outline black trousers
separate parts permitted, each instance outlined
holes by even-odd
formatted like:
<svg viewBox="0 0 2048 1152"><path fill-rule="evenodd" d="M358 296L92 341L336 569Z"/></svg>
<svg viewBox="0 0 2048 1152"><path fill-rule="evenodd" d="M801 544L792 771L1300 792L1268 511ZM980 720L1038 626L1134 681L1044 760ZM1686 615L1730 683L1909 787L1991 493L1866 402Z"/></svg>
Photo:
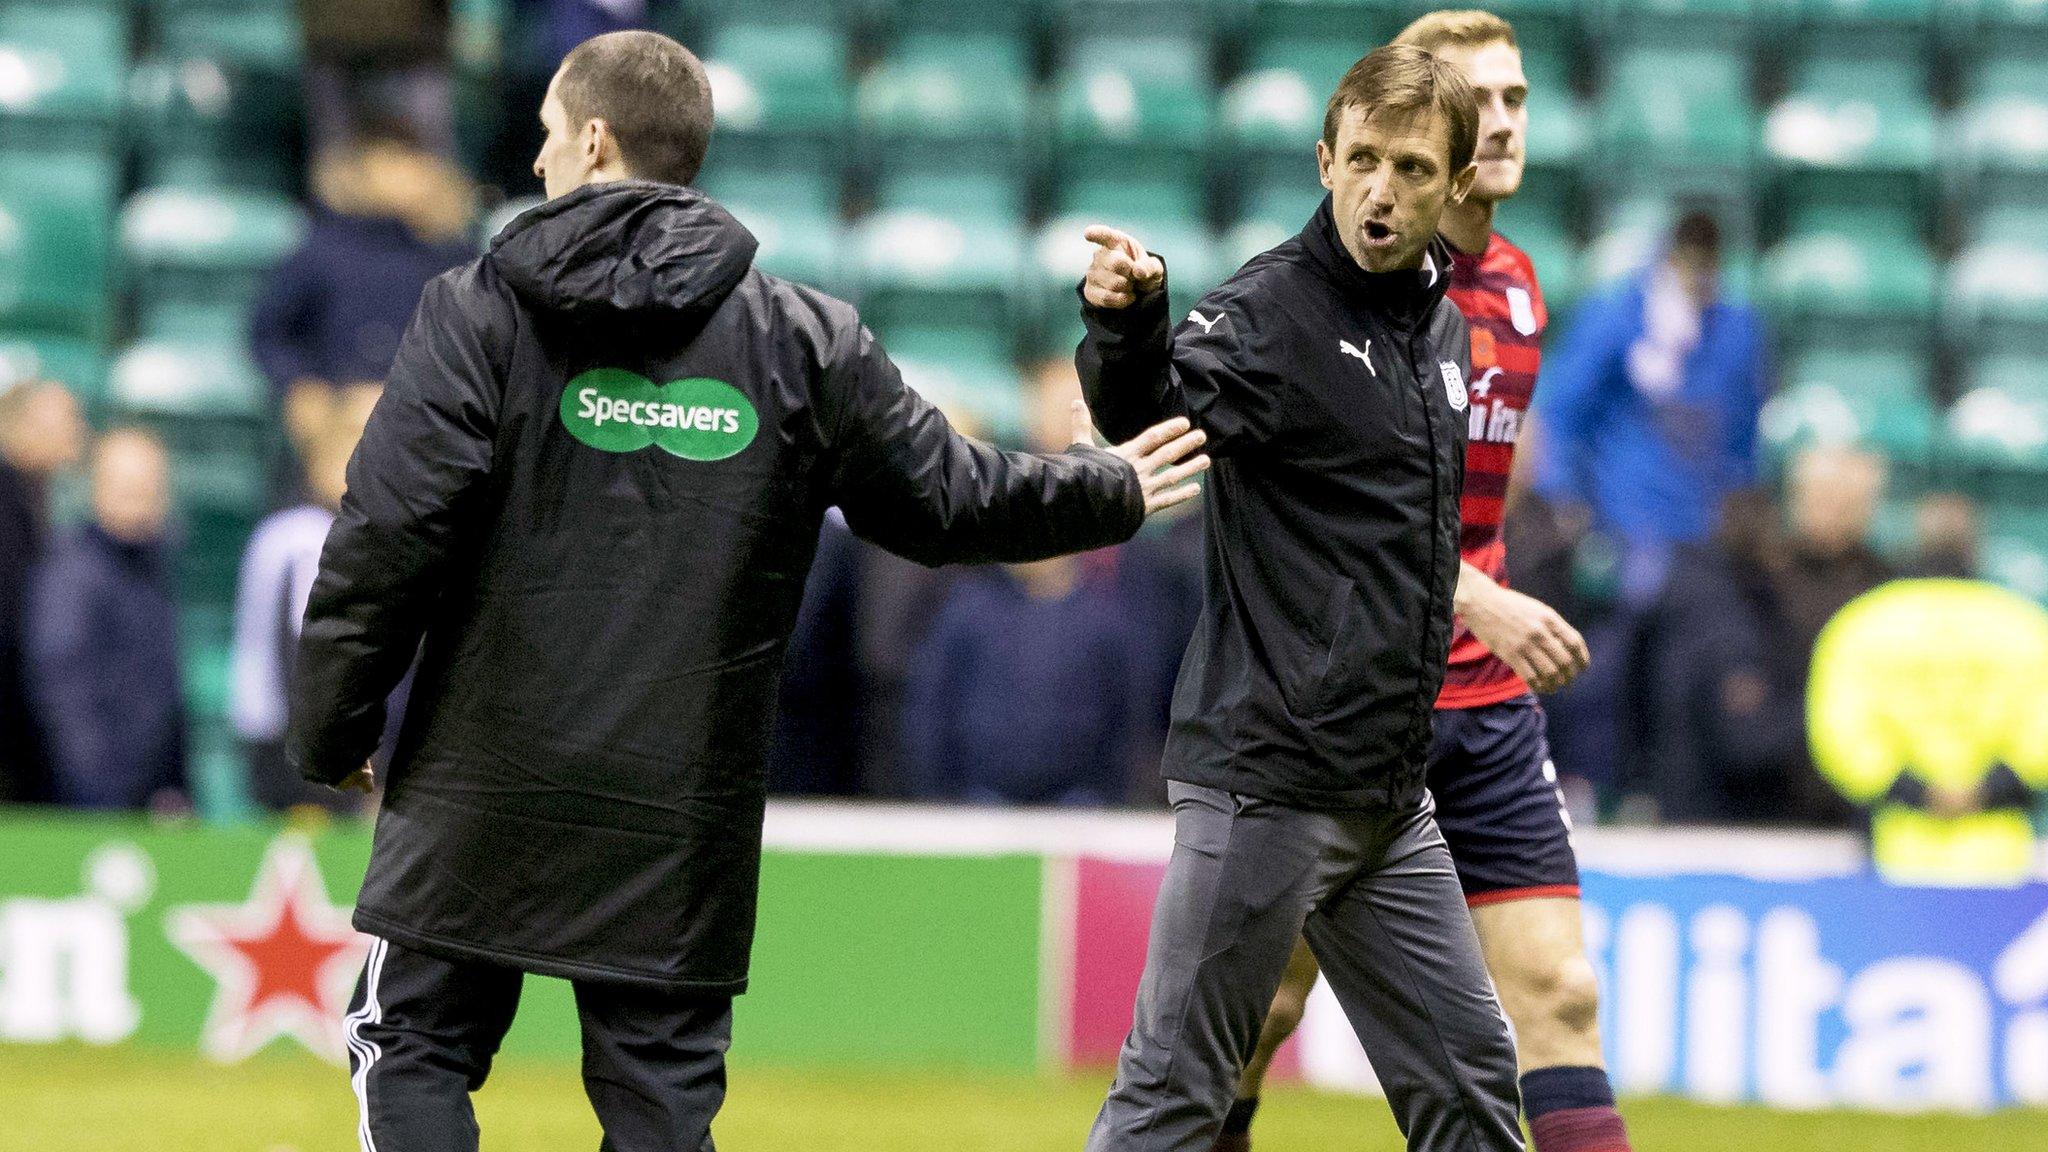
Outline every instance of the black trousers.
<svg viewBox="0 0 2048 1152"><path fill-rule="evenodd" d="M480 1135L469 1095L484 1084L496 1051L516 1012L524 973L514 968L434 957L381 939L374 942L352 1000L345 1028L363 1152L477 1152ZM633 985L577 981L573 985L581 1023L585 1090L605 1133L600 1152L714 1152L709 1128L726 1095L725 1057L731 1035L731 997L682 993Z"/></svg>

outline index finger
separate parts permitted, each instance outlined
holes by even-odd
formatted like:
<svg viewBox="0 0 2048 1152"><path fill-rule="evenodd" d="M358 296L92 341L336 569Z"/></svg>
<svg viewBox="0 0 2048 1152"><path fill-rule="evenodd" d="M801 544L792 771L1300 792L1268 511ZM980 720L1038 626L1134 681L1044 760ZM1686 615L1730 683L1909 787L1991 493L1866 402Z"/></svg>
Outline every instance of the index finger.
<svg viewBox="0 0 2048 1152"><path fill-rule="evenodd" d="M1147 253L1134 237L1115 228L1100 224L1088 226L1083 235L1090 241L1104 247L1119 250L1134 261L1142 259Z"/></svg>

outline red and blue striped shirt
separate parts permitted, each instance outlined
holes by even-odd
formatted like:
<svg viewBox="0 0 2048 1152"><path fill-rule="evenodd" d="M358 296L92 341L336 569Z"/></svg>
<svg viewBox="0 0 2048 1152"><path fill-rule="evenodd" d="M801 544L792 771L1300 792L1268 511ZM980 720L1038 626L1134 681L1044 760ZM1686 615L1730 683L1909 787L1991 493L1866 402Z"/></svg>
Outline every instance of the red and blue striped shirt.
<svg viewBox="0 0 2048 1152"><path fill-rule="evenodd" d="M1462 558L1497 581L1507 582L1502 522L1514 452L1532 397L1540 362L1540 341L1548 316L1529 256L1496 232L1482 254L1455 252L1449 295L1468 321L1472 342L1466 470L1462 502ZM1447 674L1436 704L1437 709L1475 708L1527 694L1528 686L1459 621L1455 626Z"/></svg>

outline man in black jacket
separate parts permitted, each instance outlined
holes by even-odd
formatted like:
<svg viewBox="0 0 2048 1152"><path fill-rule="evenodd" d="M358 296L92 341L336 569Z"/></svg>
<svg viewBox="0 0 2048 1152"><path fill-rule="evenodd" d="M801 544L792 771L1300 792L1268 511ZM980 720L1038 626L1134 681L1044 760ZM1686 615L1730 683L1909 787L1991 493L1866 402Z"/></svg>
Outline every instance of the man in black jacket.
<svg viewBox="0 0 2048 1152"><path fill-rule="evenodd" d="M1091 229L1099 248L1082 289L1087 332L1077 355L1088 399L1109 433L1184 414L1205 432L1218 462L1208 502L1205 607L1181 667L1164 758L1178 834L1155 913L1133 1028L1088 1145L1090 1152L1159 1152L1210 1147L1298 937L1305 936L1369 1055L1411 1149L1487 1152L1521 1149L1514 1050L1423 781L1433 705L1446 670L1459 552L1469 330L1447 295L1451 264L1435 229L1444 206L1471 188L1478 115L1472 88L1457 69L1414 47L1396 44L1360 59L1331 96L1317 158L1329 197L1299 236L1253 259L1170 331L1163 263L1121 232Z"/></svg>
<svg viewBox="0 0 2048 1152"><path fill-rule="evenodd" d="M420 653L354 923L375 939L346 1024L365 1149L452 1152L478 1147L468 1093L482 1082L528 971L572 979L583 1023L586 1083L613 1150L710 1149L709 1124L723 1097L731 998L744 989L754 922L767 749L779 670L825 510L836 504L855 533L922 562L1029 560L1125 540L1149 511L1192 497L1200 435L1169 422L1110 452L1079 445L1060 455L1005 454L959 435L903 381L849 305L752 269L755 240L718 205L685 187L703 159L712 118L702 66L677 42L629 31L589 40L563 62L541 112L550 135L535 165L552 199L507 225L486 256L431 282L361 441L308 604L294 689L293 756L311 780L365 783L388 692Z"/></svg>

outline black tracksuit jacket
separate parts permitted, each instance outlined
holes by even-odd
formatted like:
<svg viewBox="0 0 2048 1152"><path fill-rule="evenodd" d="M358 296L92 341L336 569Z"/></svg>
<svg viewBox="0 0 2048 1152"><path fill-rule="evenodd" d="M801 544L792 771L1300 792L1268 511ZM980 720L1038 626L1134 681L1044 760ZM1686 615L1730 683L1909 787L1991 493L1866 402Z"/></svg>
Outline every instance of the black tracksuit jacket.
<svg viewBox="0 0 2048 1152"><path fill-rule="evenodd" d="M1327 199L1300 235L1254 258L1174 325L1163 286L1123 309L1083 308L1087 329L1076 360L1098 427L1117 438L1172 415L1186 415L1207 432L1215 466L1207 485L1205 602L1176 686L1162 770L1170 778L1309 808L1401 807L1420 800L1433 705L1445 672L1458 571L1469 339L1465 320L1445 296L1450 276L1449 250L1436 240L1421 272L1366 274L1341 247Z"/></svg>
<svg viewBox="0 0 2048 1152"><path fill-rule="evenodd" d="M422 659L395 752L355 922L362 930L435 955L493 961L552 975L728 993L743 990L754 923L768 744L781 661L827 507L872 542L926 563L1024 561L1121 542L1143 521L1143 497L1133 468L1091 447L1045 456L1004 453L954 433L934 407L909 390L850 305L751 268L755 239L716 203L686 188L630 180L586 187L529 211L505 227L486 256L430 282L348 473L347 495L325 545L300 642L290 751L307 778L334 783L361 766L378 740L384 700L419 650Z"/></svg>

